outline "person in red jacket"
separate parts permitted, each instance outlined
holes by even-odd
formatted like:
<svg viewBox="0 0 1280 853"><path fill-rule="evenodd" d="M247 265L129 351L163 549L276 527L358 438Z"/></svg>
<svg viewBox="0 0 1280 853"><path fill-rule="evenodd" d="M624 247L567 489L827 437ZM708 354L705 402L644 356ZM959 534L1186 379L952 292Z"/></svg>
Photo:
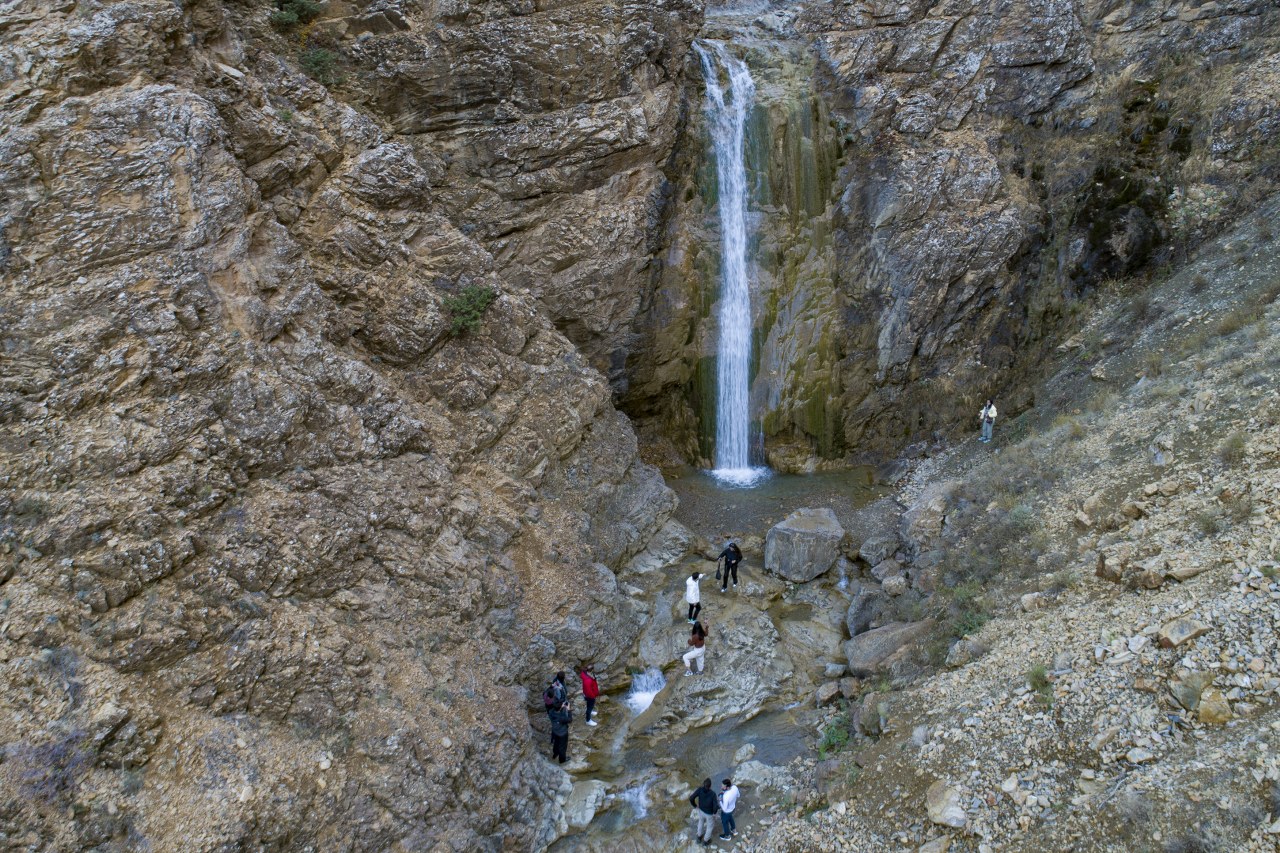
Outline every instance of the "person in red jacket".
<svg viewBox="0 0 1280 853"><path fill-rule="evenodd" d="M597 722L592 719L595 703L599 695L599 686L597 681L590 671L590 664L579 668L578 674L582 684L583 695L585 702L585 721L588 726L597 726Z"/></svg>

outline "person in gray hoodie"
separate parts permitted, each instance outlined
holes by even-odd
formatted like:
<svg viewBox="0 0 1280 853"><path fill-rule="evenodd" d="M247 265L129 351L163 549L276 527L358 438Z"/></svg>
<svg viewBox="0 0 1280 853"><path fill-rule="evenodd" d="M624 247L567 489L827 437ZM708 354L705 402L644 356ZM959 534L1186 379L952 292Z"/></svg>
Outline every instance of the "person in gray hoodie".
<svg viewBox="0 0 1280 853"><path fill-rule="evenodd" d="M719 806L717 795L712 789L712 780L707 777L689 798L690 805L694 807L696 821L695 834L699 843L705 846L710 845L714 834L714 819Z"/></svg>
<svg viewBox="0 0 1280 853"><path fill-rule="evenodd" d="M572 713L570 703L566 701L558 708L552 709L549 713L552 731L553 758L557 758L560 764L564 764L567 760L567 750L569 731L569 727L572 721Z"/></svg>

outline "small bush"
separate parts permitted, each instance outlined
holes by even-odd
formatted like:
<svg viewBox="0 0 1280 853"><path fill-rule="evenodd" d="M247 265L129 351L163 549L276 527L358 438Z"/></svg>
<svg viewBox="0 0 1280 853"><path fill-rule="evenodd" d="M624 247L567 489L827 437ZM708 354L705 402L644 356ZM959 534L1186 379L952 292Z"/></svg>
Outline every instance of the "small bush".
<svg viewBox="0 0 1280 853"><path fill-rule="evenodd" d="M964 637L977 633L991 619L985 612L975 609L969 609L961 612L953 622L953 630L956 635Z"/></svg>
<svg viewBox="0 0 1280 853"><path fill-rule="evenodd" d="M1260 569L1263 576L1269 579L1274 580L1280 572L1275 566L1265 566ZM1278 810L1276 814L1280 814L1280 810Z"/></svg>
<svg viewBox="0 0 1280 853"><path fill-rule="evenodd" d="M444 306L451 316L451 332L455 335L474 332L478 329L484 313L496 296L495 290L481 285L465 285L457 296L446 297L443 301Z"/></svg>
<svg viewBox="0 0 1280 853"><path fill-rule="evenodd" d="M1242 431L1236 430L1231 433L1218 448L1218 456L1221 462L1230 466L1237 465L1245 459L1247 447L1247 439Z"/></svg>
<svg viewBox="0 0 1280 853"><path fill-rule="evenodd" d="M1222 528L1221 517L1217 512L1206 510L1198 512L1194 517L1195 526L1204 537L1213 536L1221 532Z"/></svg>
<svg viewBox="0 0 1280 853"><path fill-rule="evenodd" d="M837 753L847 745L850 739L849 726L849 718L847 714L841 714L834 719L823 729L822 736L818 745L819 757L824 760L832 754Z"/></svg>
<svg viewBox="0 0 1280 853"><path fill-rule="evenodd" d="M1234 523L1240 523L1249 519L1254 509L1254 500L1250 494L1246 493L1235 496L1224 502L1227 517Z"/></svg>
<svg viewBox="0 0 1280 853"><path fill-rule="evenodd" d="M272 26L282 30L288 30L301 24L309 23L319 17L322 9L321 4L310 0L278 0L276 10L271 13L269 20Z"/></svg>
<svg viewBox="0 0 1280 853"><path fill-rule="evenodd" d="M1052 687L1046 667L1040 663L1030 669L1027 674L1027 683L1036 694L1042 703L1047 707L1052 705L1053 697Z"/></svg>
<svg viewBox="0 0 1280 853"><path fill-rule="evenodd" d="M339 80L336 68L337 62L337 55L328 49L317 47L311 47L304 51L300 58L300 64L305 73L323 85L328 86L335 84Z"/></svg>
<svg viewBox="0 0 1280 853"><path fill-rule="evenodd" d="M1191 292L1194 294L1200 294L1209 286L1209 278L1202 273L1198 273L1191 279Z"/></svg>
<svg viewBox="0 0 1280 853"><path fill-rule="evenodd" d="M1236 332L1261 318L1260 312L1257 308L1249 307L1242 307L1233 310L1224 316L1219 322L1217 328L1218 334L1225 336Z"/></svg>
<svg viewBox="0 0 1280 853"><path fill-rule="evenodd" d="M1163 373L1164 367L1163 356L1158 352L1152 352L1145 357L1143 371L1144 375L1149 379L1154 379L1158 377Z"/></svg>

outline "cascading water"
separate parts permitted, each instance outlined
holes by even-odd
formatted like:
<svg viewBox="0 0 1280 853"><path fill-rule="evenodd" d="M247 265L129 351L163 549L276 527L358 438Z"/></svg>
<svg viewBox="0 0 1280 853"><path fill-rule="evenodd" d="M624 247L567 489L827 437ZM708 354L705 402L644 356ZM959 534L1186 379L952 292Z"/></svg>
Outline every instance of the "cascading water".
<svg viewBox="0 0 1280 853"><path fill-rule="evenodd" d="M651 667L633 676L630 689L624 700L633 715L637 715L648 709L656 696L665 686L665 678L660 670L655 667Z"/></svg>
<svg viewBox="0 0 1280 853"><path fill-rule="evenodd" d="M719 213L721 236L721 280L718 315L715 463L714 476L733 485L749 486L767 474L768 469L751 465L750 371L752 336L751 290L747 262L747 181L744 150L746 121L756 90L746 63L733 56L721 42L694 43L705 76L706 110L717 171ZM729 85L722 85L722 72Z"/></svg>

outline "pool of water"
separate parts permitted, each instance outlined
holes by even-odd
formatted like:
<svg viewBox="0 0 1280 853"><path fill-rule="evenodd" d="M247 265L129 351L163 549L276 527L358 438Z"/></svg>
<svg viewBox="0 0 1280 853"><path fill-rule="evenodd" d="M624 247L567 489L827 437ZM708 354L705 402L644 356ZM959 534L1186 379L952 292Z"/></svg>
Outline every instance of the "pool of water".
<svg viewBox="0 0 1280 853"><path fill-rule="evenodd" d="M888 488L874 485L874 468L863 467L839 471L804 475L771 473L758 479L749 487L739 486L715 476L712 472L691 468L667 474L667 483L679 496L680 504L675 516L682 524L714 541L747 535L761 535L795 509L800 507L831 508L845 525L856 510L891 492Z"/></svg>

